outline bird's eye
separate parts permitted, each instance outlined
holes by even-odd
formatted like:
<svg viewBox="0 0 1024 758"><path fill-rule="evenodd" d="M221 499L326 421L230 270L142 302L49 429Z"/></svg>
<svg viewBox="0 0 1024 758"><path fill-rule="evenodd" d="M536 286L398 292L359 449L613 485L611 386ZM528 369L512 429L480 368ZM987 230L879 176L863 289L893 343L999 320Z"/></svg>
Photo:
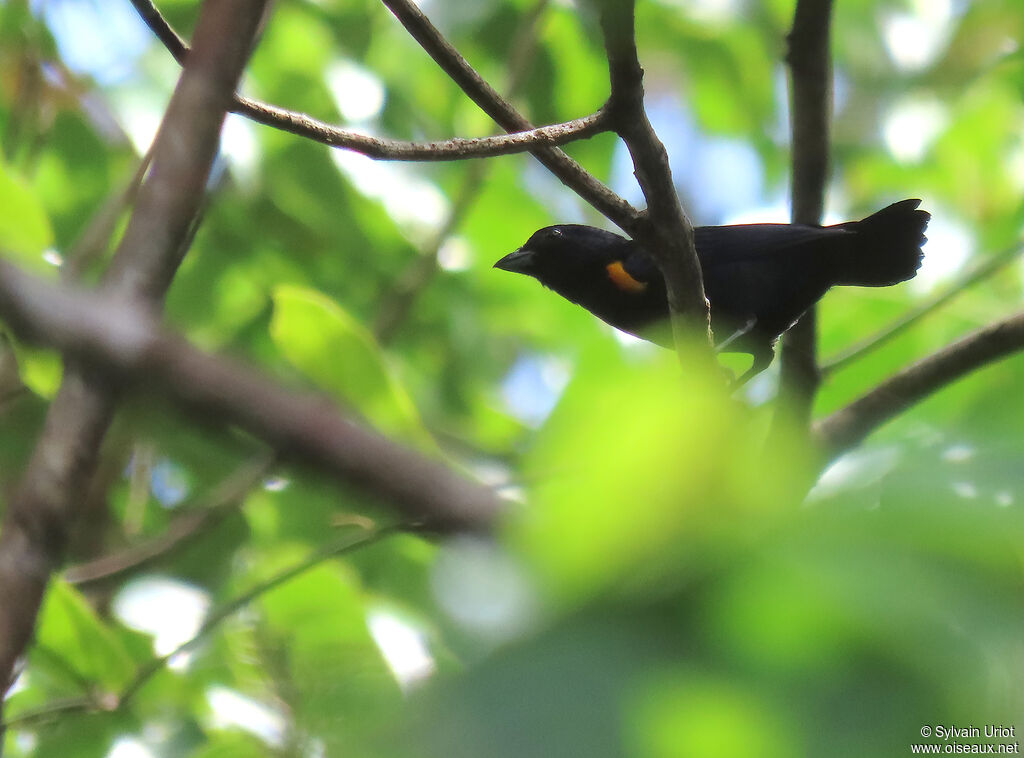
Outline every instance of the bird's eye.
<svg viewBox="0 0 1024 758"><path fill-rule="evenodd" d="M555 238L563 236L562 235L562 230L557 228L552 228L550 232L550 236Z"/></svg>

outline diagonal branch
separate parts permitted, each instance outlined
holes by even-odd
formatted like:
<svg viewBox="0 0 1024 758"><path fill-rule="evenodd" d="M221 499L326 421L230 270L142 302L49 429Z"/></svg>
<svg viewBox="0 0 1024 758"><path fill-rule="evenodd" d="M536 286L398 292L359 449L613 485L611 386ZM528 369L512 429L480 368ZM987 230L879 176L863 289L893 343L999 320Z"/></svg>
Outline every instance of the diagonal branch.
<svg viewBox="0 0 1024 758"><path fill-rule="evenodd" d="M792 170L792 223L812 225L820 225L823 214L825 189L828 175L832 78L830 40L832 0L798 0L788 42L787 61L790 69ZM821 379L817 363L817 312L813 307L784 335L780 360L780 387L786 406L782 413L805 429L809 426L814 397Z"/></svg>
<svg viewBox="0 0 1024 758"><path fill-rule="evenodd" d="M876 349L907 330L921 319L938 309L970 287L994 274L1021 255L1024 251L1020 244L1016 244L987 259L945 290L908 311L903 316L874 335L847 348L822 367L822 371L827 375L839 370Z"/></svg>
<svg viewBox="0 0 1024 758"><path fill-rule="evenodd" d="M327 561L372 545L400 531L400 526L371 527L323 545L298 563L272 576L213 610L196 633L167 653L153 658L138 669L133 677L119 693L92 693L82 696L66 698L18 713L8 720L7 726L27 727L72 713L99 710L109 711L124 708L137 696L140 690L176 656L194 647L206 639L229 618L261 597L306 572Z"/></svg>
<svg viewBox="0 0 1024 758"><path fill-rule="evenodd" d="M152 0L130 0L137 13L144 22L165 47L179 65L184 66L189 50L188 44L173 28L156 7Z"/></svg>
<svg viewBox="0 0 1024 758"><path fill-rule="evenodd" d="M194 44L154 144L151 172L139 191L137 202L104 284L106 301L128 300L147 310L156 309L181 259L192 220L196 214L217 149L221 124L251 47L265 0L206 0L197 25ZM0 539L0 692L9 685L14 665L28 643L48 578L61 560L67 540L67 530L81 504L79 494L87 490L101 444L112 417L117 390L102 376L68 361L62 385L49 410L43 432L6 511Z"/></svg>
<svg viewBox="0 0 1024 758"><path fill-rule="evenodd" d="M110 197L95 214L66 255L61 270L61 278L66 281L76 281L92 262L106 252L114 234L118 222L124 211L132 206L147 172L152 158L151 148L140 160L135 172L124 188Z"/></svg>
<svg viewBox="0 0 1024 758"><path fill-rule="evenodd" d="M439 255L444 245L455 233L473 208L485 186L491 164L484 162L477 162L469 167L459 188L454 195L449 211L430 241L421 252L395 279L392 287L382 295L373 326L373 333L382 344L388 343L411 312L420 294L427 288L439 271ZM514 35L505 88L509 99L513 98L524 84L527 70L536 50L538 25L551 0L537 0L530 12L525 15Z"/></svg>
<svg viewBox="0 0 1024 758"><path fill-rule="evenodd" d="M373 334L381 344L388 344L394 337L399 328L410 312L421 293L431 282L439 270L439 258L442 248L469 214L483 187L487 174L487 164L478 163L471 166L458 191L443 222L434 234L426 249L413 260L397 277L392 288L382 296L373 325Z"/></svg>
<svg viewBox="0 0 1024 758"><path fill-rule="evenodd" d="M694 244L693 228L678 200L666 150L649 122L644 106L643 70L639 62L635 40L634 0L599 0L598 4L609 65L611 96L609 103L616 130L629 149L634 165L634 172L647 201L648 208L646 222L630 232L655 256L666 282L674 333L678 346L684 332L699 322L710 337L709 310L703 287L703 280Z"/></svg>
<svg viewBox="0 0 1024 758"><path fill-rule="evenodd" d="M858 444L869 434L888 420L952 382L990 363L1024 349L1024 312L981 329L912 365L879 385L846 407L833 413L815 425L815 436L830 458Z"/></svg>
<svg viewBox="0 0 1024 758"><path fill-rule="evenodd" d="M442 35L412 0L382 0L410 34L457 85L489 116L506 131L514 132L532 129L533 125L483 79L480 75ZM637 230L642 215L627 202L613 192L558 147L535 147L530 152L562 182L626 232L631 234Z"/></svg>
<svg viewBox="0 0 1024 758"><path fill-rule="evenodd" d="M257 599L326 561L376 543L399 532L403 528L397 525L358 529L355 534L344 536L317 549L300 562L268 578L215 609L209 614L196 634L169 652L156 658L138 670L134 678L119 696L117 705L121 706L133 699L148 681L166 666L170 660L181 653L193 648L212 633L226 620Z"/></svg>
<svg viewBox="0 0 1024 758"><path fill-rule="evenodd" d="M120 578L167 556L207 532L243 503L250 492L272 469L276 462L273 455L263 455L256 459L248 462L232 473L202 499L202 504L194 503L173 519L163 533L120 550L68 568L64 573L64 580L78 586Z"/></svg>
<svg viewBox="0 0 1024 758"><path fill-rule="evenodd" d="M449 467L411 450L348 419L324 396L286 391L255 370L232 360L202 353L177 335L161 330L154 317L134 305L108 301L104 296L45 282L0 261L0 313L20 335L60 349L92 366L102 376L141 390L161 392L201 416L235 424L266 441L282 455L316 467L389 503L410 523L438 530L486 530L492 527L502 507L492 490L454 473Z"/></svg>

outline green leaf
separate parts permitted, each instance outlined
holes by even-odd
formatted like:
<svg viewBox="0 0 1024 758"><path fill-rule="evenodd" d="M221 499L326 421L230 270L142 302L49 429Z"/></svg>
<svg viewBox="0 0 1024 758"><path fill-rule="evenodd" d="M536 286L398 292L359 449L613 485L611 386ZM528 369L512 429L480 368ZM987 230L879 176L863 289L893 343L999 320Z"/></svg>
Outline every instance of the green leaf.
<svg viewBox="0 0 1024 758"><path fill-rule="evenodd" d="M369 632L366 620L366 600L356 576L343 565L324 563L260 597L260 606L272 637L286 645L288 678L296 686L296 699L288 704L298 723L314 732L330 746L339 749L344 745L361 755L352 745L382 727L388 713L400 701L399 689Z"/></svg>
<svg viewBox="0 0 1024 758"><path fill-rule="evenodd" d="M28 754L35 758L91 758L113 754L112 747L119 737L134 730L138 726L126 710L106 713L67 713L51 720L37 734L37 740Z"/></svg>
<svg viewBox="0 0 1024 758"><path fill-rule="evenodd" d="M54 234L48 217L42 205L25 182L11 172L9 167L0 162L0 250L5 254L14 254L19 262L40 270L53 270L42 258L42 253L54 243Z"/></svg>
<svg viewBox="0 0 1024 758"><path fill-rule="evenodd" d="M209 735L207 743L200 748L190 753L188 758L265 758L268 754L267 746L254 736L237 730L214 732Z"/></svg>
<svg viewBox="0 0 1024 758"><path fill-rule="evenodd" d="M45 398L52 399L60 386L63 375L63 362L59 354L52 351L19 345L17 351L21 378L24 384L35 393Z"/></svg>
<svg viewBox="0 0 1024 758"><path fill-rule="evenodd" d="M99 618L84 597L70 585L60 580L52 581L41 609L37 637L37 645L59 655L69 679L77 679L100 684L113 691L122 688L134 674L135 668L129 649L120 635L121 631L109 625Z"/></svg>
<svg viewBox="0 0 1024 758"><path fill-rule="evenodd" d="M797 731L770 703L728 679L717 679L686 670L670 675L662 673L642 684L639 695L626 711L627 739L633 749L626 754L640 758L671 758L675 756L714 756L718 758L739 758L756 755L766 758L801 755Z"/></svg>
<svg viewBox="0 0 1024 758"><path fill-rule="evenodd" d="M357 410L382 431L398 435L422 448L431 449L437 447L423 424L410 397L387 362L381 349L367 329L337 303L316 290L284 284L273 291L274 311L270 327L271 336L281 353L320 387Z"/></svg>

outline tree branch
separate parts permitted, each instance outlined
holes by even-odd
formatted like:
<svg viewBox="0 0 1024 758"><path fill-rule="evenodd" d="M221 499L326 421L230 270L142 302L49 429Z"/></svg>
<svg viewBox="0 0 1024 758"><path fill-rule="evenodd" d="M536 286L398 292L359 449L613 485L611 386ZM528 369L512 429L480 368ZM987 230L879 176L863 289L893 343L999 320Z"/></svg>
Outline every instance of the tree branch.
<svg viewBox="0 0 1024 758"><path fill-rule="evenodd" d="M311 139L329 146L348 149L378 160L420 162L437 162L501 156L533 151L539 147L562 145L608 131L608 119L603 109L591 115L567 122L541 127L529 127L503 135L474 138L455 138L425 143L410 142L370 136L340 129L304 114L294 112L239 96L232 110L259 123Z"/></svg>
<svg viewBox="0 0 1024 758"><path fill-rule="evenodd" d="M162 15L151 0L129 0L144 22L161 42L179 65L184 66L189 50L188 44L173 28Z"/></svg>
<svg viewBox="0 0 1024 758"><path fill-rule="evenodd" d="M791 106L792 176L791 188L792 223L818 226L822 220L829 159L831 98L831 66L830 35L832 0L798 0L788 43L787 61L790 71ZM804 428L808 429L814 398L821 380L817 362L817 308L812 308L784 335L780 359L780 394L785 404L784 415Z"/></svg>
<svg viewBox="0 0 1024 758"><path fill-rule="evenodd" d="M108 377L145 391L159 391L205 418L213 417L240 426L268 443L277 451L302 463L315 466L388 502L412 524L438 530L491 529L502 506L492 490L455 474L449 468L357 424L342 415L330 401L322 396L285 391L257 371L225 358L204 354L174 334L161 330L155 318L135 305L112 302L100 295L45 282L0 261L0 313L20 335L63 350Z"/></svg>
<svg viewBox="0 0 1024 758"><path fill-rule="evenodd" d="M331 146L351 150L379 160L434 162L501 156L531 151L538 147L562 145L609 130L603 109L594 114L568 122L542 127L534 127L520 117L522 125L508 129L508 135L475 138L453 138L446 140L422 143L375 137L339 128L305 114L292 111L236 94L231 110L256 122ZM187 58L188 47L150 0L130 0L137 12L179 64Z"/></svg>
<svg viewBox="0 0 1024 758"><path fill-rule="evenodd" d="M530 130L534 126L483 79L431 23L412 0L382 0L410 34L454 82L486 113L500 126L508 132ZM590 174L574 160L557 147L541 146L529 151L568 187L574 191L601 213L631 235L637 230L642 214Z"/></svg>
<svg viewBox="0 0 1024 758"><path fill-rule="evenodd" d="M1024 349L1024 312L981 329L912 365L879 385L846 407L833 413L815 425L813 433L830 458L858 444L875 429L901 412L952 382L992 362Z"/></svg>
<svg viewBox="0 0 1024 758"><path fill-rule="evenodd" d="M136 302L149 311L158 304L184 252L182 242L187 239L217 149L221 124L252 44L265 0L207 0L203 5L195 35L195 42L154 144L151 172L139 191L137 203L103 286L107 303L119 299ZM97 454L113 414L115 389L93 372L69 363L59 392L50 407L44 427L20 483L8 505L0 538L0 691L9 685L15 662L28 643L48 578L62 558L69 528L95 468Z"/></svg>
<svg viewBox="0 0 1024 758"><path fill-rule="evenodd" d="M693 227L679 203L666 150L650 124L644 106L643 70L639 62L635 40L634 0L599 0L598 4L609 66L611 93L609 104L616 130L629 149L634 166L634 173L646 198L648 207L646 222L630 233L653 254L666 281L672 323L677 345L694 325L699 323L710 338L709 307L704 292L702 275L694 244Z"/></svg>

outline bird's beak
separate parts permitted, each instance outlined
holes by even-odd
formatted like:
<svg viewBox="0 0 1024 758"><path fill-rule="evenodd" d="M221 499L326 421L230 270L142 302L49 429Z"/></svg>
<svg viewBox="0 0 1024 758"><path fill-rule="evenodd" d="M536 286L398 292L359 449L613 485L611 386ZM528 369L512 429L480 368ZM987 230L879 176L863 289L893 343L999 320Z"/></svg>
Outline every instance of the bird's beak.
<svg viewBox="0 0 1024 758"><path fill-rule="evenodd" d="M535 255L533 251L526 248L522 247L498 260L494 265L495 268L517 273L530 274L534 272Z"/></svg>

